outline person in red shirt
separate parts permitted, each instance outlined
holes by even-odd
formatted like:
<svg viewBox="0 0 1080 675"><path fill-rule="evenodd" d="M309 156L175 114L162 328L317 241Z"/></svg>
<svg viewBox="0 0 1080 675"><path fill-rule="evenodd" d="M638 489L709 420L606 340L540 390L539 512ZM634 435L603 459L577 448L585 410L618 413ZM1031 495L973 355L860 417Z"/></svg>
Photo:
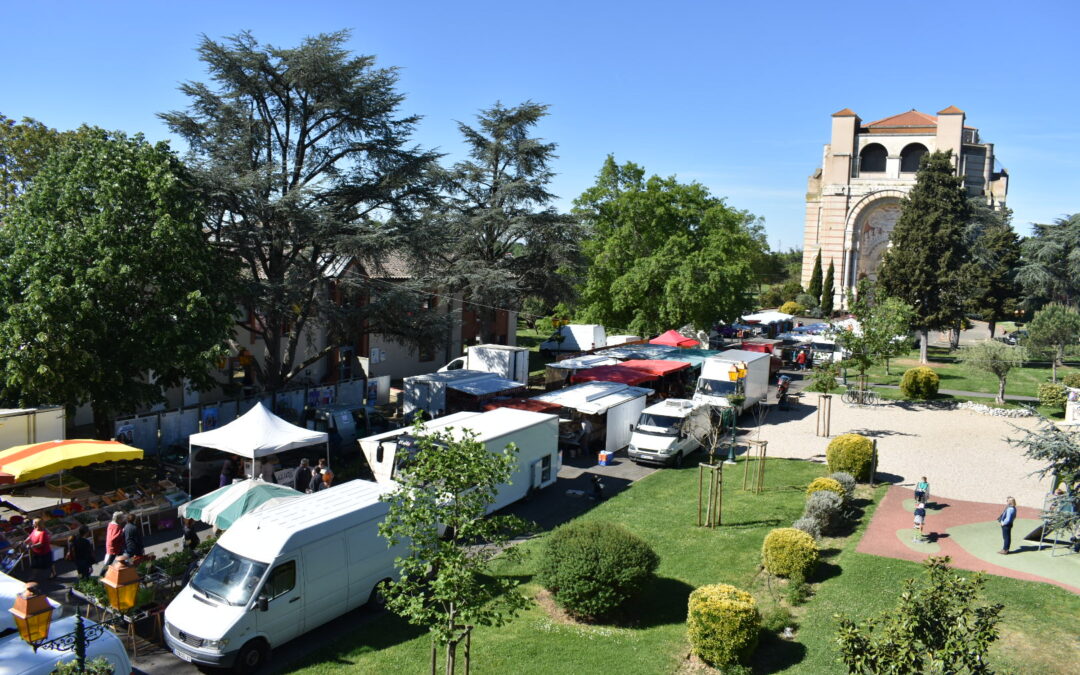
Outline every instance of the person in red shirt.
<svg viewBox="0 0 1080 675"><path fill-rule="evenodd" d="M37 570L37 574L42 574L41 570L51 570L50 578L55 577L56 573L52 554L51 537L45 528L42 519L36 517L33 521L33 530L27 538L25 543L30 553L32 569Z"/></svg>
<svg viewBox="0 0 1080 675"><path fill-rule="evenodd" d="M126 520L124 512L116 511L107 527L105 543L106 549L106 555L101 573L102 577L107 569L116 558L116 557L125 553L125 539L123 531L124 524Z"/></svg>

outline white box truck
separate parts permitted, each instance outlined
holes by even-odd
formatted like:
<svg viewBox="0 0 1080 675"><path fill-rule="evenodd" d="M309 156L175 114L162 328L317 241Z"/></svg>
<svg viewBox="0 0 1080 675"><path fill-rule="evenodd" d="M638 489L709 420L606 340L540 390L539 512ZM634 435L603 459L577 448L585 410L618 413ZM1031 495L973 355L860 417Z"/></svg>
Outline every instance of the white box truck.
<svg viewBox="0 0 1080 675"><path fill-rule="evenodd" d="M716 407L726 407L730 405L728 396L741 395L745 397L739 408L739 413L755 405L766 402L768 392L769 380L770 354L740 350L727 350L718 355L705 359L695 389L693 398L695 402L707 403ZM737 374L741 367L745 368L747 375L743 378L738 378Z"/></svg>
<svg viewBox="0 0 1080 675"><path fill-rule="evenodd" d="M547 487L556 481L559 468L558 441L558 416L509 408L499 408L481 413L461 413L425 423L425 433L441 429L457 439L466 431L470 432L493 453L501 453L510 442L517 446L517 465L508 484L499 487L495 501L488 508L489 513L524 498L532 491ZM361 439L361 448L377 482L392 486L399 466L409 455L417 450L417 442L410 427Z"/></svg>
<svg viewBox="0 0 1080 675"><path fill-rule="evenodd" d="M456 371L461 369L493 373L505 379L527 384L529 372L529 349L522 347L486 344L469 347L466 355L453 360L439 368L438 372Z"/></svg>
<svg viewBox="0 0 1080 675"><path fill-rule="evenodd" d="M466 398L481 399L486 396L509 395L514 391L523 387L522 383L505 379L493 373L471 370L453 370L406 377L403 381L403 415L408 416L423 410L429 417L437 417L448 412L448 392L455 391L459 392Z"/></svg>
<svg viewBox="0 0 1080 675"><path fill-rule="evenodd" d="M377 584L397 578L394 559L408 553L404 543L392 548L377 532L390 507L378 498L395 487L367 481L353 480L313 494L296 497L241 517L220 537L192 578L165 610L164 636L168 646L180 659L205 666L232 667L250 673L266 663L270 650L376 598Z"/></svg>
<svg viewBox="0 0 1080 675"><path fill-rule="evenodd" d="M670 398L643 409L633 429L628 448L628 455L635 463L682 466L683 459L702 447L708 438L711 422L711 406L706 403L683 399Z"/></svg>
<svg viewBox="0 0 1080 675"><path fill-rule="evenodd" d="M590 351L607 346L606 332L603 326L594 324L569 324L560 327L556 334L540 345L538 350L551 352L570 351ZM561 340L557 338L561 335Z"/></svg>
<svg viewBox="0 0 1080 675"><path fill-rule="evenodd" d="M44 407L25 409L0 409L0 450L20 445L24 445L66 439L65 411L63 407Z"/></svg>
<svg viewBox="0 0 1080 675"><path fill-rule="evenodd" d="M647 398L654 390L619 383L598 381L582 383L533 397L536 400L558 404L566 411L576 411L582 416L582 420L574 420L568 415L563 415L564 426L573 421L581 422L587 420L593 428L592 437L602 440L602 444L590 444L590 450L604 450L615 453L630 444L630 430L646 404ZM576 435L580 433L580 425L578 429L567 429L563 435Z"/></svg>

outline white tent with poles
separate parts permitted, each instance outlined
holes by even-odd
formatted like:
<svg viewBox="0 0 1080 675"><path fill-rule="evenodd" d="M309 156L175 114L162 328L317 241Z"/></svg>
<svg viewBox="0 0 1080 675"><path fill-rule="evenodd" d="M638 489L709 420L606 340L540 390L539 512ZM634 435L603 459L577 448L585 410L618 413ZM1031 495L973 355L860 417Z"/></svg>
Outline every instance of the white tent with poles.
<svg viewBox="0 0 1080 675"><path fill-rule="evenodd" d="M329 433L311 430L292 424L270 412L260 401L250 410L224 427L189 436L189 474L193 446L212 448L233 454L253 461L280 452L321 443L325 445L329 463Z"/></svg>

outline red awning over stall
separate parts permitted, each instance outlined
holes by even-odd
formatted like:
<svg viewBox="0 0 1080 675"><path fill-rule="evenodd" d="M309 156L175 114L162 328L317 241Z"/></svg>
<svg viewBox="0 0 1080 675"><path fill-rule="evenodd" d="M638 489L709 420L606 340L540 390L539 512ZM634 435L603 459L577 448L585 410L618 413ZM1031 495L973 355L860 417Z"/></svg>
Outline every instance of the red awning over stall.
<svg viewBox="0 0 1080 675"><path fill-rule="evenodd" d="M526 398L513 398L489 403L484 406L484 410L488 411L500 408L511 408L542 413L557 413L561 410L562 406L556 403Z"/></svg>
<svg viewBox="0 0 1080 675"><path fill-rule="evenodd" d="M627 367L625 363L617 365L601 366L579 371L572 376L571 383L577 383L595 381L603 381L619 383L634 386L656 379L657 375L648 373L643 370Z"/></svg>
<svg viewBox="0 0 1080 675"><path fill-rule="evenodd" d="M628 360L619 365L623 367L630 368L658 377L686 369L690 367L690 363L681 361L655 360Z"/></svg>
<svg viewBox="0 0 1080 675"><path fill-rule="evenodd" d="M697 340L686 337L674 330L670 330L655 338L649 340L649 344L661 345L677 347L696 347L701 345Z"/></svg>

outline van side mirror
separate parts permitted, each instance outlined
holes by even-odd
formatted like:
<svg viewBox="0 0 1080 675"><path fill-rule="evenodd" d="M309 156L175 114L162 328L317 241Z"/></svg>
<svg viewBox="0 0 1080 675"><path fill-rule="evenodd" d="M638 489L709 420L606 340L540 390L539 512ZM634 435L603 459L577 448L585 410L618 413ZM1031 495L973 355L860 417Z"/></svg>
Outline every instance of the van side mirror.
<svg viewBox="0 0 1080 675"><path fill-rule="evenodd" d="M264 612L268 611L269 607L269 598L264 595L260 595L257 600L257 604L256 605L259 612Z"/></svg>
<svg viewBox="0 0 1080 675"><path fill-rule="evenodd" d="M635 425L634 424L630 424L629 427L630 431L633 432L635 427Z"/></svg>

